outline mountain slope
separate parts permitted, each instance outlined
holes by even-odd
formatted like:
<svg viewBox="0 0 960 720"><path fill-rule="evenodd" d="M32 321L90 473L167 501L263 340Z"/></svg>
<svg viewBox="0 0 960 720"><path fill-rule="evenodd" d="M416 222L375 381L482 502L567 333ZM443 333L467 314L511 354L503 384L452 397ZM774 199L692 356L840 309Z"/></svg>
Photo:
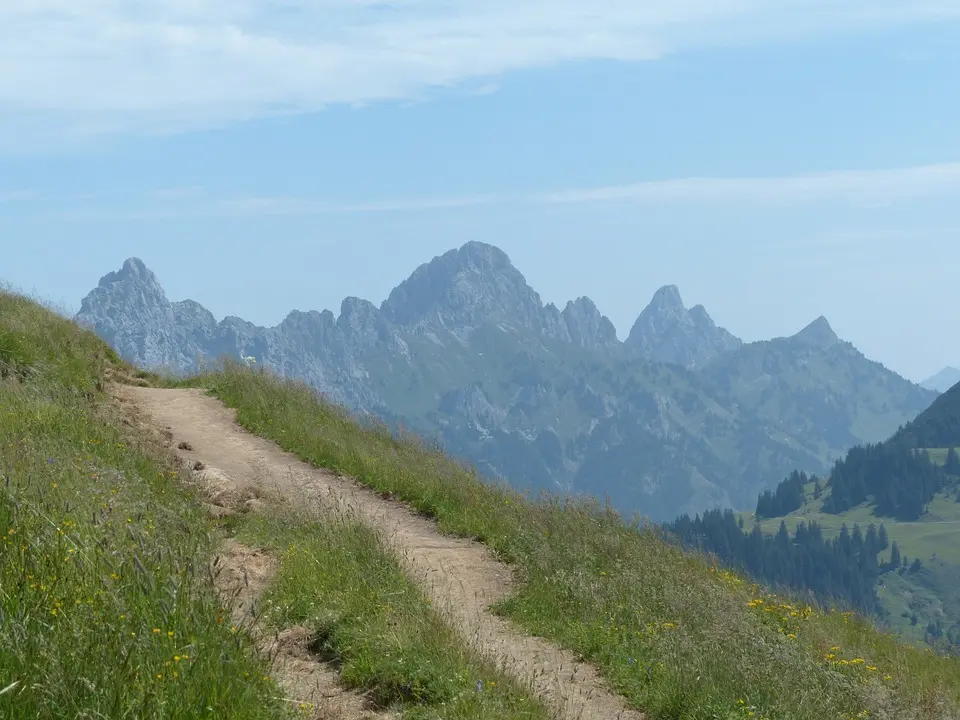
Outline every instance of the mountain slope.
<svg viewBox="0 0 960 720"><path fill-rule="evenodd" d="M823 328L776 342L744 344L714 324L702 307L685 310L676 287L661 288L641 314L626 343L619 343L613 326L587 297L567 304L563 311L543 302L502 250L474 241L421 265L378 306L358 298L345 298L339 313L293 311L277 326L263 329L232 316L219 321L194 301L169 302L154 275L134 258L106 277L84 300L77 319L91 327L132 363L189 374L205 358L248 356L288 377L302 379L336 401L438 440L453 454L472 460L486 475L506 477L518 487L607 496L620 511L662 519L715 506L750 507L757 495L795 467L821 472L853 443L884 438L927 406L936 394L912 385L840 342L824 342Z"/></svg>
<svg viewBox="0 0 960 720"><path fill-rule="evenodd" d="M960 385L939 396L929 408L883 443L851 450L826 479L806 482L786 513L760 518L747 513L743 517L746 528L754 524L764 532L774 533L782 521L787 531L794 534L799 527L818 526L827 537L837 538L843 531L882 525L889 542L879 561L892 565L876 577L877 611L887 625L915 639L932 641L960 652L960 460L956 454L960 444ZM781 487L785 494L793 481L791 477ZM847 500L838 503L837 492L842 492ZM862 481L866 485L858 491L855 486Z"/></svg>
<svg viewBox="0 0 960 720"><path fill-rule="evenodd" d="M931 406L895 434L891 441L904 444L914 448L950 448L960 446L960 384L956 384L938 397Z"/></svg>
<svg viewBox="0 0 960 720"><path fill-rule="evenodd" d="M960 369L950 366L944 368L936 374L920 383L922 387L940 392L944 392L960 382Z"/></svg>

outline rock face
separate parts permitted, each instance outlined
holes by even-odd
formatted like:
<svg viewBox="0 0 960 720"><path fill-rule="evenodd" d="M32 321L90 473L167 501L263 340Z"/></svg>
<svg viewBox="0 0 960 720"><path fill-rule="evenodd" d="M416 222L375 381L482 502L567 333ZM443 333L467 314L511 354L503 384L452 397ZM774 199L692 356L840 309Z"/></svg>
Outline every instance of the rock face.
<svg viewBox="0 0 960 720"><path fill-rule="evenodd" d="M738 349L743 342L726 330L716 326L703 306L698 305L688 310L684 306L677 286L667 285L660 288L635 322L625 343L627 348L641 357L659 362L671 363L690 368L699 367L721 354Z"/></svg>
<svg viewBox="0 0 960 720"><path fill-rule="evenodd" d="M661 287L622 344L611 322L585 296L566 304L563 310L544 303L500 249L474 241L419 266L379 307L359 298L345 298L338 316L329 311L291 312L277 327L262 328L232 316L219 321L194 301L171 302L151 271L133 257L84 298L77 320L90 326L127 360L142 366L186 374L223 356L250 356L284 376L304 380L332 399L390 423L400 422L441 443L452 453L473 461L486 475L506 478L517 487L607 496L619 510L661 520L718 506L747 507L794 468L820 473L852 444L883 439L926 407L937 394L912 385L839 340L822 317L792 338L745 344L714 323L702 305L686 310L676 286Z"/></svg>

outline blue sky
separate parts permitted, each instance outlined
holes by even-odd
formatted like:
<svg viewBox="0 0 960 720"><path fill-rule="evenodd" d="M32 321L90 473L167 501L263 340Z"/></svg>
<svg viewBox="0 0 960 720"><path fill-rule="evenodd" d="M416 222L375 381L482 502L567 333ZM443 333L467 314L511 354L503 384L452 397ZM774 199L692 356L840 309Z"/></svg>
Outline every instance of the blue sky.
<svg viewBox="0 0 960 720"><path fill-rule="evenodd" d="M614 322L621 338L659 285L677 283L688 306L702 302L720 324L748 340L793 333L820 314L868 355L916 381L960 360L960 284L955 280L960 263L960 4L953 0L680 0L660 4L641 0L412 0L394 3L339 0L5 0L0 6L0 279L73 309L101 276L135 254L154 269L172 299L195 298L213 311L274 325L291 309L336 309L347 294L379 301L418 264L472 239L500 245L547 302L589 295Z"/></svg>

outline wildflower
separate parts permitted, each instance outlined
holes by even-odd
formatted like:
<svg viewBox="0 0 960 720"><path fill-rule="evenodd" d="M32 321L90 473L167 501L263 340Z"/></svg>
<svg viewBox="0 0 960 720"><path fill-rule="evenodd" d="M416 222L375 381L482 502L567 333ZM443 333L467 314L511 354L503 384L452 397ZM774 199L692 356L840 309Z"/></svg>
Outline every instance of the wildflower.
<svg viewBox="0 0 960 720"><path fill-rule="evenodd" d="M154 634L158 634L160 633L160 629L155 627L154 629L153 627L153 632Z"/></svg>

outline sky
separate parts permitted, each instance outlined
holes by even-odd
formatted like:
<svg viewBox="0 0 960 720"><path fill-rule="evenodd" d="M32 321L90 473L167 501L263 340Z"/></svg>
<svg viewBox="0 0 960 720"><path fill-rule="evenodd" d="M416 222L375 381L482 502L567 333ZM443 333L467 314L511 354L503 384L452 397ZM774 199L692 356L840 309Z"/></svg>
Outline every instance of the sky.
<svg viewBox="0 0 960 720"><path fill-rule="evenodd" d="M960 2L953 0L409 0L4 0L0 5L0 280L73 311L99 278L135 255L153 269L171 299L196 299L214 312L272 326L293 309L338 309L345 295L380 301L418 265L470 239L503 248L545 301L560 304L586 294L612 319L622 339L658 287L676 283L687 306L703 303L717 323L748 341L792 334L820 315L868 356L917 382L960 359L960 91Z"/></svg>

